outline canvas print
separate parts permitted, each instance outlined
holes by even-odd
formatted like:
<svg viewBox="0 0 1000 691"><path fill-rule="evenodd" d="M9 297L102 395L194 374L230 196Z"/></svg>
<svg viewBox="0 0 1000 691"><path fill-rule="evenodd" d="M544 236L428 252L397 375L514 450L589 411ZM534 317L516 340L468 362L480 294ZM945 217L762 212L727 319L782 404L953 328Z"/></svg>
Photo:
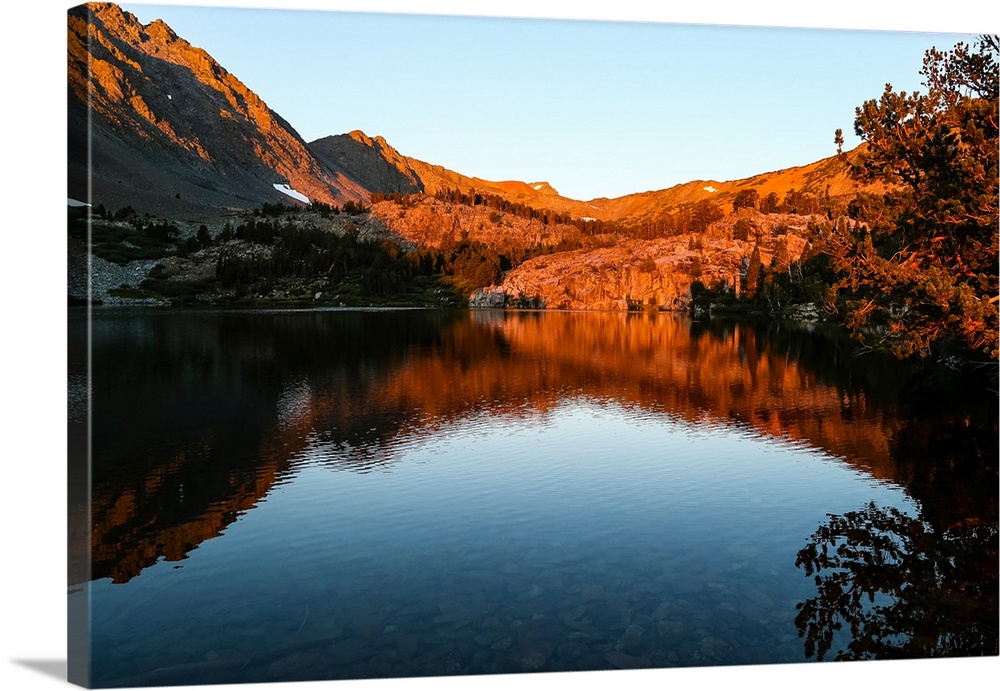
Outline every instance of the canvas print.
<svg viewBox="0 0 1000 691"><path fill-rule="evenodd" d="M998 36L89 3L68 10L69 678L84 687L118 687L424 677L989 656L998 655Z"/></svg>

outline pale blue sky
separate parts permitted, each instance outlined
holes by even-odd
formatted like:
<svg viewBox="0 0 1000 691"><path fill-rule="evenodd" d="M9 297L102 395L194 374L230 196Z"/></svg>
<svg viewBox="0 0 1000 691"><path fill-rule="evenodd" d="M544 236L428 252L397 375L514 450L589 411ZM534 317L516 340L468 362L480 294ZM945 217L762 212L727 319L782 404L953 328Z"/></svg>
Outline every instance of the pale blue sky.
<svg viewBox="0 0 1000 691"><path fill-rule="evenodd" d="M182 37L205 49L292 124L306 141L355 129L384 136L401 153L487 179L547 180L564 195L582 199L659 189L694 179L729 180L812 161L834 154L833 130L842 127L849 148L857 143L852 128L854 107L879 95L887 81L899 89L919 89L922 55L929 46L948 47L971 35L805 29L719 27L633 22L566 21L122 4L145 23L161 17Z"/></svg>

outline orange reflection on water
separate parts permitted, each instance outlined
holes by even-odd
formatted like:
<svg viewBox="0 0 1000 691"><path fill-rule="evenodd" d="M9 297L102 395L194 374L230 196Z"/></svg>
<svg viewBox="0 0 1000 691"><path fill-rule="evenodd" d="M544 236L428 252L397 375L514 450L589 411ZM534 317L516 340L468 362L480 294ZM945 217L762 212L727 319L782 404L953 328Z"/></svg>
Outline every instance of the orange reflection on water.
<svg viewBox="0 0 1000 691"><path fill-rule="evenodd" d="M416 353L379 380L356 409L338 411L334 424L350 427L350 418L374 407L382 410L415 411L416 432L429 420L449 421L482 406L497 415L513 415L526 408L544 412L571 395L610 401L692 421L737 422L762 434L800 441L843 458L877 478L894 479L894 467L889 454L889 441L902 423L869 404L864 392L850 393L820 380L816 372L798 361L797 351L780 349L751 326L732 325L716 333L693 334L690 322L668 315L613 313L480 313L454 326L447 341L434 350Z"/></svg>
<svg viewBox="0 0 1000 691"><path fill-rule="evenodd" d="M347 467L360 472L399 461L393 450L399 440L429 435L472 414L514 419L547 411L574 398L611 402L645 415L740 427L761 436L791 440L840 458L871 477L905 485L927 483L927 466L913 463L913 440L933 439L936 427L900 414L896 400L860 383L862 368L835 340L789 327L699 324L667 314L464 312L444 320L418 314L309 313L302 315L231 315L214 319L159 318L156 354L113 360L123 386L142 388L128 412L141 411L147 399L155 412L132 426L115 426L118 410L94 421L113 430L95 450L95 464L106 469L95 474L92 498L92 577L126 581L159 559L180 560L201 542L221 534L239 515L251 509L287 474L315 434L351 449ZM175 397L177 410L192 411L181 430L170 427L163 411ZM70 581L85 579L85 555L75 555ZM110 383L105 400L115 401L118 394Z"/></svg>

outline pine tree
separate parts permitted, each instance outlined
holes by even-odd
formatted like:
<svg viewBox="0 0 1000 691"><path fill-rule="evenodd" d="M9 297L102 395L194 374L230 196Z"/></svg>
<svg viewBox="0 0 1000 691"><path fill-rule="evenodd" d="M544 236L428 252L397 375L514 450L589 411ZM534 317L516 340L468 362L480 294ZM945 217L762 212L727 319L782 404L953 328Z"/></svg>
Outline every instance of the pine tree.
<svg viewBox="0 0 1000 691"><path fill-rule="evenodd" d="M998 354L998 111L998 37L982 36L973 47L960 42L950 51L927 50L922 71L928 93L895 92L888 83L880 99L868 101L856 109L855 132L867 144L851 171L860 182L883 182L893 190L879 199L859 194L848 212L853 221L848 236L835 238L829 251L840 276L836 286L842 298L842 313L855 335L871 345L891 349L900 356L931 354L949 344L995 359Z"/></svg>
<svg viewBox="0 0 1000 691"><path fill-rule="evenodd" d="M733 203L733 211L735 212L742 208L751 208L756 209L758 205L760 197L758 191L752 188L750 189L741 190L735 197Z"/></svg>
<svg viewBox="0 0 1000 691"><path fill-rule="evenodd" d="M746 300L752 300L756 299L762 278L762 262L760 254L759 247L755 245L751 255L744 280L742 293Z"/></svg>

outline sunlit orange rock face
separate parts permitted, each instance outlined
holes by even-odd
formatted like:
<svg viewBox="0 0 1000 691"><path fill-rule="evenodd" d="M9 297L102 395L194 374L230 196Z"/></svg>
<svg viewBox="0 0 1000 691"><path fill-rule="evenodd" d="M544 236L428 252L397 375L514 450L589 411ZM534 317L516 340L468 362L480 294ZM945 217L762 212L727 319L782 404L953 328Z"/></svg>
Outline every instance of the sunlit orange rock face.
<svg viewBox="0 0 1000 691"><path fill-rule="evenodd" d="M179 395L187 403L203 394L214 412L222 405L243 406L252 399L253 417L231 419L238 441L194 417L181 435L166 435L150 451L130 448L115 431L100 451L122 457L122 471L95 474L92 503L93 576L125 581L160 559L179 560L203 541L219 536L240 514L251 510L279 479L295 473L297 459L317 437L348 445L352 453L338 460L338 468L360 472L405 461L406 441L430 436L470 416L487 415L498 420L541 416L576 399L640 410L645 415L695 425L734 425L750 434L796 442L842 460L866 475L916 489L947 480L936 451L927 451L942 427L899 414L898 405L851 384L837 364L837 347L803 332L732 325L702 333L690 322L667 315L626 313L472 312L442 327L439 333L396 344L375 359L365 353L374 348L364 324L342 336L343 322L325 323L318 314L315 327L237 334L227 327L207 334L192 326L185 337L161 336L169 360L184 362L196 351L200 362L216 363L207 371L194 367L206 381L229 381L224 399L194 390ZM304 373L261 387L243 373L295 359L311 363ZM965 515L968 496L947 497L945 512L951 519ZM163 381L151 380L157 391L175 385L182 372L174 365L162 369ZM921 455L934 454L938 474L932 478L919 462ZM330 341L356 343L348 357ZM966 429L960 419L947 429Z"/></svg>
<svg viewBox="0 0 1000 691"><path fill-rule="evenodd" d="M738 284L741 257L750 252L742 243L735 243L711 253L711 263L700 258L706 253L688 249L689 236L647 241L636 240L621 241L613 247L567 252L532 259L513 269L498 287L510 297L537 296L549 307L567 309L627 310L630 306L674 310L685 309L690 297L693 263L696 257L704 263L700 280L711 284L726 283L731 286Z"/></svg>
<svg viewBox="0 0 1000 691"><path fill-rule="evenodd" d="M712 224L705 233L690 233L650 240L632 239L610 234L587 236L577 226L524 218L488 207L458 204L420 195L403 204L390 201L374 203L370 212L394 234L421 247L446 248L466 239L481 242L502 254L517 256L519 250L540 246L558 248L564 242L583 249L565 250L529 259L506 273L498 285L485 287L487 292L501 292L514 302L520 297L539 297L547 308L605 310L625 310L634 307L681 310L689 305L692 281L699 280L706 286L739 289L741 272L756 246L763 266L769 266L779 244L786 246L788 262L800 259L808 244L809 223L826 217L789 214L763 214L747 208ZM748 220L759 233L751 240L734 239L733 225L740 219ZM696 260L701 272L694 270Z"/></svg>
<svg viewBox="0 0 1000 691"><path fill-rule="evenodd" d="M696 280L715 289L726 285L730 290L739 290L742 264L753 253L754 243L735 239L724 234L712 236L685 234L675 237L652 240L617 240L613 246L559 253L530 259L506 274L498 286L486 289L504 292L510 298L521 296L538 296L547 307L566 309L625 310L630 308L686 310L690 301L692 283ZM787 244L789 260L798 260L807 244L803 228L762 239L758 247L763 265L769 265L776 245L780 242Z"/></svg>

